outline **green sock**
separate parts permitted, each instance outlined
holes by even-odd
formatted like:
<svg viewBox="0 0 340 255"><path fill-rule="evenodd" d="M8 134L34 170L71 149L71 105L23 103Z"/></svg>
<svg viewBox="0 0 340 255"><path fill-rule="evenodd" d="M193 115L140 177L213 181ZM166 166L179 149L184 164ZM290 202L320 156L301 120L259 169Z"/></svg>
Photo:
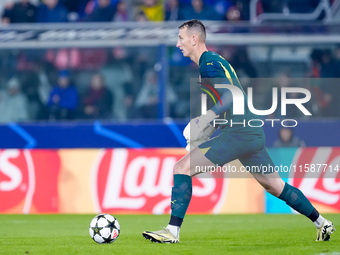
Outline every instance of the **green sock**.
<svg viewBox="0 0 340 255"><path fill-rule="evenodd" d="M192 180L190 176L182 174L175 174L174 177L174 185L172 189L171 202L171 216L175 216L181 219L183 219L185 215L191 199L192 193Z"/></svg>
<svg viewBox="0 0 340 255"><path fill-rule="evenodd" d="M287 183L285 183L284 189L278 198L286 202L286 204L298 212L306 216L312 220L313 221L316 219L312 219L317 212L313 206L310 202L300 190L292 186ZM317 219L317 214L316 217Z"/></svg>

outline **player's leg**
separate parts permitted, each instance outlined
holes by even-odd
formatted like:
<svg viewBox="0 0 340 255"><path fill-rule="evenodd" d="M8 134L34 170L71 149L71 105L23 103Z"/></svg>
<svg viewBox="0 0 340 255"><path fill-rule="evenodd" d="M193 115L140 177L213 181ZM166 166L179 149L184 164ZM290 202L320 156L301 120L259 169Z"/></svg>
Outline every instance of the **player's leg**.
<svg viewBox="0 0 340 255"><path fill-rule="evenodd" d="M190 203L192 194L192 176L200 173L199 168L197 170L195 166L215 166L210 160L205 157L203 153L199 148L196 148L193 150L176 163L173 170L174 181L174 185L172 189L171 198L171 217L169 223L167 227L174 235L179 236L179 231L181 226L188 207Z"/></svg>
<svg viewBox="0 0 340 255"><path fill-rule="evenodd" d="M295 187L288 184L283 181L280 177L278 173L263 174L257 173L253 173L253 175L258 182L264 187L266 191L284 201L293 209L309 218L313 222L317 229L317 237L316 241L327 241L330 239L330 235L335 231L334 225L329 221L324 218L319 213L301 191Z"/></svg>
<svg viewBox="0 0 340 255"><path fill-rule="evenodd" d="M172 189L171 200L171 216L169 224L164 230L153 232L147 231L143 233L144 237L152 241L161 242L167 242L171 243L179 241L179 231L191 199L192 185L191 177L200 173L199 168L197 172L197 166L201 167L212 166L222 166L226 163L231 161L237 158L241 150L250 150L251 146L245 146L240 143L237 143L233 137L227 133L220 132L222 133L218 136L200 145L185 156L174 165L174 185Z"/></svg>
<svg viewBox="0 0 340 255"><path fill-rule="evenodd" d="M173 170L174 178L174 186L172 187L171 200L171 217L168 225L165 229L158 231L147 231L143 232L143 236L147 239L149 239L154 242L167 243L179 243L179 231L181 226L188 207L190 203L192 194L192 176L199 173L199 171L197 171L195 166L213 166L214 164L208 159L207 159L199 148L196 148L187 154L180 160L176 163Z"/></svg>
<svg viewBox="0 0 340 255"><path fill-rule="evenodd" d="M176 163L174 167L174 185L172 189L171 202L171 218L168 227L174 234L178 233L191 199L192 186L191 177L200 173L200 167L215 166L222 166L226 163L236 159L238 155L236 150L233 149L231 143L225 143L226 139L230 139L228 135L222 134L221 135L202 144L193 150Z"/></svg>
<svg viewBox="0 0 340 255"><path fill-rule="evenodd" d="M269 171L265 173L252 173L255 179L264 187L266 191L282 200L293 209L309 218L313 222L317 229L317 241L329 240L331 233L336 230L331 222L323 218L310 202L300 190L295 187L284 182L281 178L277 172ZM254 154L249 157L243 158L239 160L245 165L250 165L250 166L258 164L260 161L262 166L267 166L267 170L270 169L274 169L274 164L268 154L265 148L259 152ZM268 167L273 165L273 168Z"/></svg>

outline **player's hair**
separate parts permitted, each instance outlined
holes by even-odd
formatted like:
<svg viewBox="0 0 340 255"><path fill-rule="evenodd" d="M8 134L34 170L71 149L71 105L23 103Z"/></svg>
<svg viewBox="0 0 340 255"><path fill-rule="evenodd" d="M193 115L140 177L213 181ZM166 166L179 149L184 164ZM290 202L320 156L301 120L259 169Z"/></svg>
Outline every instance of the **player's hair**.
<svg viewBox="0 0 340 255"><path fill-rule="evenodd" d="M181 26L180 24L179 29L181 29L187 27L188 30L197 32L199 35L199 39L203 42L205 43L206 39L206 31L205 27L202 22L196 19L195 19L184 22Z"/></svg>

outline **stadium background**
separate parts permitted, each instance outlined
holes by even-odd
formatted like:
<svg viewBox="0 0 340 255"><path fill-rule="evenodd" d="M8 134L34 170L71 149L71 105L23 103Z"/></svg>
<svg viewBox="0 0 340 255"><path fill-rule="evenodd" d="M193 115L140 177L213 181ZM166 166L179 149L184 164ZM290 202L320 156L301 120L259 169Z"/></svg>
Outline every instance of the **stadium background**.
<svg viewBox="0 0 340 255"><path fill-rule="evenodd" d="M36 0L30 2L39 8L26 12L12 5L10 1L1 1L2 21L0 28L0 188L1 194L0 213L94 213L98 212L123 213L168 213L172 180L172 166L185 152L182 131L189 119L189 90L190 78L197 77L198 69L175 48L180 20L195 18L206 20L209 50L218 52L233 65L244 87L253 86L256 92L256 106L267 109L271 86L300 86L308 88L313 94L309 106L311 117L300 116L298 112L289 112L289 117L299 119L299 125L293 129L294 139L287 142L280 140L279 126L272 128L265 126L267 145L275 164L318 164L340 165L340 139L339 126L340 107L338 78L340 64L339 1L317 0L313 1L265 0L258 1L220 0L168 1L74 1L60 0L56 7L50 8ZM250 178L203 178L195 178L193 201L189 208L189 213L292 213L287 206L264 193L263 189ZM325 178L321 174L310 179L292 175L284 176L288 181L301 189L321 212L340 212L339 174L334 171L332 176ZM61 95L57 87L66 80L70 83L67 93ZM64 98L62 105L53 100L55 93ZM45 1L52 6L54 1ZM33 20L32 11L37 12Z"/></svg>

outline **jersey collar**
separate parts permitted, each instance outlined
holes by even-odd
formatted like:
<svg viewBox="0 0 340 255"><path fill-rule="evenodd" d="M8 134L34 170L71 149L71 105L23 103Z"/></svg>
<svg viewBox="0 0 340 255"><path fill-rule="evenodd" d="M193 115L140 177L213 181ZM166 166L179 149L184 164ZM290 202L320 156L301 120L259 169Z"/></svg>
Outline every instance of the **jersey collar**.
<svg viewBox="0 0 340 255"><path fill-rule="evenodd" d="M200 57L199 61L199 65L201 65L202 62L204 57L203 56L207 53L209 52L207 51L205 51L205 53L204 51Z"/></svg>

